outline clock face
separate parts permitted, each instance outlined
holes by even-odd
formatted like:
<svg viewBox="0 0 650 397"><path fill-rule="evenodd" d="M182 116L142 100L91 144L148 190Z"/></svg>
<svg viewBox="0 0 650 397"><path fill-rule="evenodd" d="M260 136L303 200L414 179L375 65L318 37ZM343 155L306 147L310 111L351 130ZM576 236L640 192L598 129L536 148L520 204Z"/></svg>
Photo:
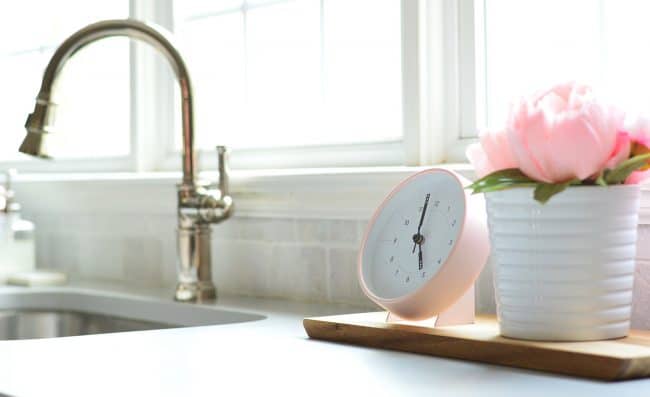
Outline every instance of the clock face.
<svg viewBox="0 0 650 397"><path fill-rule="evenodd" d="M418 174L402 185L389 197L371 225L364 248L362 259L362 273L368 289L377 296L386 299L398 298L416 290L433 277L446 261L454 246L461 231L465 212L465 197L462 184L452 175L442 170Z"/></svg>

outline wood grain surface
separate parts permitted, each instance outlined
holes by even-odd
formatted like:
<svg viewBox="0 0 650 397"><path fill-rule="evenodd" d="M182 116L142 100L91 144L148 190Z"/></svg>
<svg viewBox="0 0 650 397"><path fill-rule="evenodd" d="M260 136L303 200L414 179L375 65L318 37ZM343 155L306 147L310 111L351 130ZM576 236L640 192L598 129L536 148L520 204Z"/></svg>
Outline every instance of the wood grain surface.
<svg viewBox="0 0 650 397"><path fill-rule="evenodd" d="M650 332L633 330L628 337L614 340L583 342L542 342L518 340L500 337L496 318L487 316L477 317L475 324L435 328L413 322L385 323L386 311L303 319L303 324L307 333L311 338L371 347L495 364L603 380L621 380L646 377L650 377Z"/></svg>

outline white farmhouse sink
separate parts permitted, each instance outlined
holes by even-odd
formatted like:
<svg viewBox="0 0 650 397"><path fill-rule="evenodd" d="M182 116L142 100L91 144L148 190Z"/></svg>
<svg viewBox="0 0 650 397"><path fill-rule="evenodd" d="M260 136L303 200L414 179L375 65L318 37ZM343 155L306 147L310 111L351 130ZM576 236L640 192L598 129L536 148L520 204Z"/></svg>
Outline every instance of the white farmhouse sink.
<svg viewBox="0 0 650 397"><path fill-rule="evenodd" d="M99 293L83 290L37 290L14 288L0 289L0 340L61 337L116 332L237 323L265 319L262 315L220 309L214 306L182 303L114 293Z"/></svg>

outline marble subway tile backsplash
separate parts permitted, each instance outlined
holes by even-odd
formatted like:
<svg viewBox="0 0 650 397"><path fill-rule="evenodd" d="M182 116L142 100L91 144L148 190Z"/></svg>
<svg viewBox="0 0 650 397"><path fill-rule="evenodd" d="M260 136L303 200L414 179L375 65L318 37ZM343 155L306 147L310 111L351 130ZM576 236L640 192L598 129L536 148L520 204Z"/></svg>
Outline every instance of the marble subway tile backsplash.
<svg viewBox="0 0 650 397"><path fill-rule="evenodd" d="M354 304L366 307L371 310L377 307L364 296L357 282L356 263L358 248L368 220L292 219L235 216L231 219L213 227L212 253L214 279L220 293L265 297L285 298L295 300ZM176 280L176 259L175 216L157 215L136 216L128 215L55 215L27 212L26 217L37 222L37 265L41 268L51 268L65 271L73 279L115 281L141 286L164 286L172 290ZM648 313L650 298L650 228L642 225L639 231L639 254L634 291L633 326L640 328L650 328ZM495 313L491 258L476 283L476 305L478 313Z"/></svg>
<svg viewBox="0 0 650 397"><path fill-rule="evenodd" d="M290 219L243 217L235 217L213 227L212 253L214 278L220 293L255 296L287 298L297 300L354 304L372 308L376 307L362 293L356 278L356 254L367 220ZM36 213L25 214L37 224L37 267L50 268L66 271L72 279L116 281L145 286L167 286L172 289L176 279L175 216L148 215L140 217L115 215L70 215L60 216Z"/></svg>

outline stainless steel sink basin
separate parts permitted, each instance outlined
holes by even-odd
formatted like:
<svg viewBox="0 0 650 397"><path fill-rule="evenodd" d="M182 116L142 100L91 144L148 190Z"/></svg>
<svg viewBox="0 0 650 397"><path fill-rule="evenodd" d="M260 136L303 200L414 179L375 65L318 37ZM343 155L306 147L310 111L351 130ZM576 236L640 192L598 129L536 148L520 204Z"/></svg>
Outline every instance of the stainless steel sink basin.
<svg viewBox="0 0 650 397"><path fill-rule="evenodd" d="M177 325L130 319L98 314L70 311L16 310L0 312L0 340L46 338L118 332L171 328Z"/></svg>
<svg viewBox="0 0 650 397"><path fill-rule="evenodd" d="M27 289L6 287L0 289L0 340L47 338L119 332L237 323L265 319L264 315L228 310L211 305L179 303L164 299L147 298L116 293L101 293L83 290Z"/></svg>

